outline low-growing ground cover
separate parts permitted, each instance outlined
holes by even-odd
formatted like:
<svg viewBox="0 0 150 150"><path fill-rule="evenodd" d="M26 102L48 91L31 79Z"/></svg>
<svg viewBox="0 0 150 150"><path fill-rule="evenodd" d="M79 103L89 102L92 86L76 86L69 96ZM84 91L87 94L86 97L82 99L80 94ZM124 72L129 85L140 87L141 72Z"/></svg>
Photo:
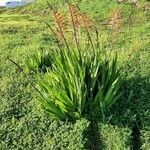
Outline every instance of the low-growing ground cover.
<svg viewBox="0 0 150 150"><path fill-rule="evenodd" d="M36 5L30 5L25 8L13 10L9 10L0 15L0 78L1 95L0 116L0 149L52 149L73 149L77 150L90 149L109 149L116 150L137 149L150 150L149 140L150 134L150 99L150 59L149 61L150 54L148 34L149 25L148 20L149 12L143 8L145 2L143 1L133 8L128 4L119 4L115 2L100 2L95 0L89 4L85 1L78 3L80 8L81 9L87 12L96 20L96 24L100 32L101 41L100 39L102 48L118 52L119 65L125 64L128 59L128 55L132 54L130 59L125 68L126 78L121 88L123 92L123 94L117 102L113 106L106 116L106 120L104 123L98 118L95 123L83 118L75 123L56 121L52 120L46 113L41 110L40 103L36 100L37 93L27 80L12 63L8 61L8 57L12 59L24 67L28 56L35 53L36 51L49 49L51 42L51 37L48 31L48 27L41 21L42 17L48 21L53 19L49 15L45 17L42 16L43 11L41 8L47 7L47 4L39 1ZM122 23L120 33L113 39L107 25L114 9L119 9L121 12ZM61 10L65 10L67 6L63 6L59 2L55 7L61 7ZM35 83L35 79L33 74L29 74L30 81ZM21 11L26 14L20 14Z"/></svg>

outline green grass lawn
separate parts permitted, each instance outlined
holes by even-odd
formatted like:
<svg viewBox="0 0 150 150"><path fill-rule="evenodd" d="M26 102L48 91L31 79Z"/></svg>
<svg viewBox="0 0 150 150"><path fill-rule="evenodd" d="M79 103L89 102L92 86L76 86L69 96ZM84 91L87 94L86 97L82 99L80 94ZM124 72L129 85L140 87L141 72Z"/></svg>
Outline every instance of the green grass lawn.
<svg viewBox="0 0 150 150"><path fill-rule="evenodd" d="M8 57L18 63L25 68L25 63L29 55L41 50L46 50L50 49L51 41L51 36L47 27L42 20L46 20L52 25L52 15L48 12L48 16L42 15L47 6L44 2L40 0L34 4L26 6L22 8L11 9L0 11L0 150L74 150L94 149L115 150L126 150L130 149L137 150L141 149L146 150L150 150L150 47L149 43L150 25L149 21L150 11L143 9L148 2L141 0L137 6L131 6L131 4L123 3L120 4L112 1L98 0L77 2L81 10L87 12L94 20L100 34L100 43L104 49L107 49L118 53L119 65L124 65L127 61L130 53L133 53L125 68L126 79L123 83L122 89L123 93L117 102L113 106L106 116L106 121L104 122L98 119L98 121L94 123L87 119L83 118L74 123L67 121L64 122L51 119L48 114L43 111L39 102L37 99L37 93L24 76L8 59ZM113 9L120 9L122 18L121 19L122 25L119 33L114 41L111 37L111 33L108 28L107 24ZM66 6L64 2L52 1L52 3L56 8L60 8L62 12L66 13ZM29 74L28 76L31 82L35 83L35 75Z"/></svg>

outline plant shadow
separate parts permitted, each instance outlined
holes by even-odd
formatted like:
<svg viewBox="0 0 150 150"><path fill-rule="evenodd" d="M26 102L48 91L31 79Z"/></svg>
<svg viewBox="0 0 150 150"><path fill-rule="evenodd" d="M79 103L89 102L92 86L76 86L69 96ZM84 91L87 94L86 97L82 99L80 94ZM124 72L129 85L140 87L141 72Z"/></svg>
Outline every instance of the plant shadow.
<svg viewBox="0 0 150 150"><path fill-rule="evenodd" d="M99 130L99 121L90 120L89 119L90 123L86 131L84 132L84 136L87 140L85 144L85 149L88 150L102 150L104 146L104 144L102 140L101 139L101 134Z"/></svg>
<svg viewBox="0 0 150 150"><path fill-rule="evenodd" d="M138 77L128 79L123 82L123 85L120 90L124 92L123 93L119 100L117 101L106 115L106 119L105 121L110 123L112 125L116 126L120 128L129 128L133 131L132 132L130 136L130 149L135 150L140 150L142 145L141 136L141 131L144 127L148 125L148 122L150 122L150 117L149 119L145 112L148 111L149 107L150 89L150 76L144 77L136 76ZM105 149L105 145L104 141L101 140L101 135L99 127L98 127L100 122L103 122L100 120L94 119L92 120L88 120L91 122L86 132L85 130L84 136L87 140L85 144L85 149L90 150L100 150Z"/></svg>

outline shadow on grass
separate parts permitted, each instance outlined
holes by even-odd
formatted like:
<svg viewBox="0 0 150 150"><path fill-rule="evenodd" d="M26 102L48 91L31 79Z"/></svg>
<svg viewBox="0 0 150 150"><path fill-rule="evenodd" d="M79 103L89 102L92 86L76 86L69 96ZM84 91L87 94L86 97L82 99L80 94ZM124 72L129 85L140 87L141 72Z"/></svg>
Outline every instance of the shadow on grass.
<svg viewBox="0 0 150 150"><path fill-rule="evenodd" d="M99 121L90 120L90 124L88 128L85 132L86 133L84 133L87 140L87 142L85 144L85 149L88 150L102 150L104 148L104 144L102 140L101 139L101 135L99 129Z"/></svg>
<svg viewBox="0 0 150 150"><path fill-rule="evenodd" d="M126 127L131 128L132 132L130 136L130 149L133 150L140 150L142 145L141 138L141 129L146 126L145 125L146 123L150 121L150 118L144 114L148 109L149 105L150 91L150 77L146 77L142 78L137 76L136 78L132 78L128 80L124 81L123 85L121 89L124 92L120 99L114 105L106 116L106 121L108 121L113 125L119 127ZM96 121L94 119L89 121L91 122L89 127L85 133L85 137L87 138L87 141L85 145L85 149L90 150L100 150L105 149L105 146L104 141L101 140L101 134L98 126L101 121Z"/></svg>

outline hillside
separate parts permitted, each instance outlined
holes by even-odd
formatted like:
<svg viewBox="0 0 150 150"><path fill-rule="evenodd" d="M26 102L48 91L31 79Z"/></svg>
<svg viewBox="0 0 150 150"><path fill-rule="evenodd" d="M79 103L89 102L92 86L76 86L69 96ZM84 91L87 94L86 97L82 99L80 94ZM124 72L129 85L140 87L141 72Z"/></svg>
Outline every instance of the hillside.
<svg viewBox="0 0 150 150"><path fill-rule="evenodd" d="M114 1L96 0L91 1L83 0L78 0L76 3L82 11L87 13L94 21L100 35L100 44L102 49L118 52L119 66L127 64L124 71L126 78L121 88L123 92L122 96L117 101L106 115L106 121L99 119L94 123L86 117L84 117L74 123L67 121L59 121L51 119L48 114L41 109L41 105L37 99L37 92L29 82L27 78L18 70L16 66L9 61L8 58L13 60L26 69L26 62L30 60L30 56L39 51L51 51L52 43L52 35L44 21L53 26L54 24L54 20L51 12L46 2L39 0L32 4L28 4L27 6L13 9L0 8L0 95L0 150L49 150L85 150L83 149L95 150L104 149L109 150L127 150L131 149L136 150L150 150L150 62L150 49L149 40L150 18L149 1L141 0L137 5L124 2L119 3ZM108 25L108 24L114 10L119 10L120 14L120 29L114 39ZM59 10L62 14L67 15L67 6L65 0L61 2L58 0L49 0L54 8ZM28 79L34 84L36 75L28 72Z"/></svg>

